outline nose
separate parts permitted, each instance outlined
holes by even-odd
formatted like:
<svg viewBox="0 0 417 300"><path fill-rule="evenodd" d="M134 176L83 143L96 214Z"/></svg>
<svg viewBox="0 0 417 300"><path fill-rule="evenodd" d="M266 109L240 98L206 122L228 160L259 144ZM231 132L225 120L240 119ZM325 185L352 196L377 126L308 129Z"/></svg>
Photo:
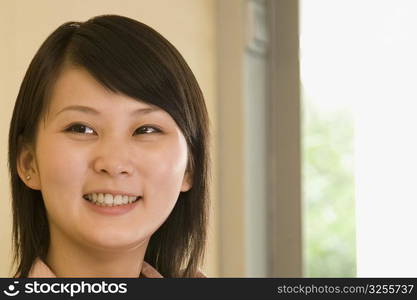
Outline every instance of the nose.
<svg viewBox="0 0 417 300"><path fill-rule="evenodd" d="M106 143L100 143L97 148L96 153L93 164L94 164L94 169L97 173L109 175L113 177L124 176L129 176L133 174L134 168L129 154L126 146L120 144L108 142Z"/></svg>

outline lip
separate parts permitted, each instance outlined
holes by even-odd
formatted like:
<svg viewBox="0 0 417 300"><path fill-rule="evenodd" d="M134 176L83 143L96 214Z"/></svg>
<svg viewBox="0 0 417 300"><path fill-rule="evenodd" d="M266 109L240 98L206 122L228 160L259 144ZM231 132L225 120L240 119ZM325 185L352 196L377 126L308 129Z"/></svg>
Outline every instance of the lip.
<svg viewBox="0 0 417 300"><path fill-rule="evenodd" d="M104 215L114 216L118 216L123 215L133 210L142 199L142 198L139 199L135 201L135 202L122 205L114 206L100 206L95 204L90 201L83 199L88 208L97 213Z"/></svg>

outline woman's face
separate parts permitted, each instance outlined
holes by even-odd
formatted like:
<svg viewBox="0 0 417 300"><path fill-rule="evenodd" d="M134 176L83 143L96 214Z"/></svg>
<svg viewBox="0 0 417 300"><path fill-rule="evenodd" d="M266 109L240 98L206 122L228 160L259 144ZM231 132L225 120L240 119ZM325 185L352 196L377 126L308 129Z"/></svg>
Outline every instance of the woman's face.
<svg viewBox="0 0 417 300"><path fill-rule="evenodd" d="M172 210L181 191L186 191L191 187L186 170L188 158L185 138L171 116L163 110L123 95L113 93L107 90L83 69L67 68L59 77L53 89L49 109L43 121L40 121L35 149L32 178L28 183L32 188L41 190L47 212L52 238L60 236L71 242L97 249L131 249L148 240L166 219ZM133 204L119 204L128 199L137 199ZM96 201L102 200L107 204L93 204L94 197Z"/></svg>

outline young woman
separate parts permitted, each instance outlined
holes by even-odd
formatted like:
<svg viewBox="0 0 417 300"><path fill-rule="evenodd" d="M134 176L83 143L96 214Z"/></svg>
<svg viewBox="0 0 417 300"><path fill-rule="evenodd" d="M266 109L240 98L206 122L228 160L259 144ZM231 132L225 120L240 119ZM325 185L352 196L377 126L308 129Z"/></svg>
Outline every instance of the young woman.
<svg viewBox="0 0 417 300"><path fill-rule="evenodd" d="M9 133L9 165L11 173L15 277L198 277L205 247L208 199L208 117L202 93L191 70L177 50L156 31L137 21L122 16L107 15L95 17L85 22L68 22L56 29L44 42L31 62L21 86L15 105Z"/></svg>

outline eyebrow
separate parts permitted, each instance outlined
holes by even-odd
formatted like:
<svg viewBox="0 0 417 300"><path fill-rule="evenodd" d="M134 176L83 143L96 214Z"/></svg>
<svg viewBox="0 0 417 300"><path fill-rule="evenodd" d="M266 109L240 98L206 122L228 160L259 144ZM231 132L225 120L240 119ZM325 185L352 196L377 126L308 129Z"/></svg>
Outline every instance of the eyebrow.
<svg viewBox="0 0 417 300"><path fill-rule="evenodd" d="M100 115L100 112L95 109L91 107L79 105L72 105L64 108L57 113L56 112L55 117L62 113L62 112L69 111L76 111L90 114L95 115ZM132 116L148 114L156 111L160 111L162 109L155 107L147 107L143 108L140 108L133 111L131 113Z"/></svg>

